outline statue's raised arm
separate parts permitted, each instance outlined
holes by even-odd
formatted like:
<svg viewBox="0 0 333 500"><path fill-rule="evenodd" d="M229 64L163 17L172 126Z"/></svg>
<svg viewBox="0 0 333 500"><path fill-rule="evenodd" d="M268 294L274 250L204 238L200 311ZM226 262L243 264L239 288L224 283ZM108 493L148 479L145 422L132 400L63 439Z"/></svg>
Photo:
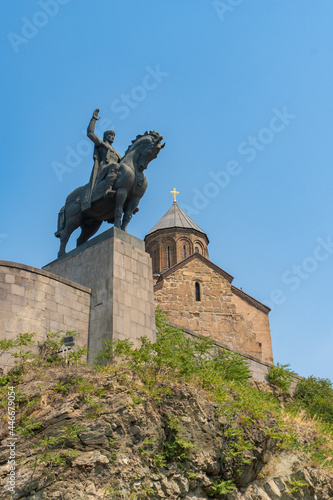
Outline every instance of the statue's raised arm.
<svg viewBox="0 0 333 500"><path fill-rule="evenodd" d="M92 140L96 146L98 146L102 145L103 141L95 134L95 127L96 121L100 119L101 118L97 115L99 114L99 109L95 109L95 110L87 128L87 134L88 138Z"/></svg>

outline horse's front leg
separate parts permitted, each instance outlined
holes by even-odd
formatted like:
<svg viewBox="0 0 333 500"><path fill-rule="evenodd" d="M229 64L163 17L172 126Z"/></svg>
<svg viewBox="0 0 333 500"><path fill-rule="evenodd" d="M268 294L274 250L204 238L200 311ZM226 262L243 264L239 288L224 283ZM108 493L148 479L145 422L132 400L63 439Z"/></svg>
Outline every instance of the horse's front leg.
<svg viewBox="0 0 333 500"><path fill-rule="evenodd" d="M121 221L123 213L123 207L127 197L127 190L124 188L118 188L116 192L115 210L114 213L114 226L120 229L121 227Z"/></svg>
<svg viewBox="0 0 333 500"><path fill-rule="evenodd" d="M127 226L132 217L134 211L137 207L139 203L140 199L140 197L135 197L128 202L124 215L122 222L121 229L125 231L126 232L127 230Z"/></svg>

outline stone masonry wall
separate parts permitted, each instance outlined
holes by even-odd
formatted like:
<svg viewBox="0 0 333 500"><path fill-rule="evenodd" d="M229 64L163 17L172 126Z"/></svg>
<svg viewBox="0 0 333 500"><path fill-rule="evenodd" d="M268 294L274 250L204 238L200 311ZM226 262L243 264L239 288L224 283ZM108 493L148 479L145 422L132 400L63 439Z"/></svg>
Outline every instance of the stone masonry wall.
<svg viewBox="0 0 333 500"><path fill-rule="evenodd" d="M90 288L91 292L91 302L89 336L89 348L88 359L91 363L102 349L104 340L131 339L135 345L139 345L138 337L146 336L155 342L155 335L154 298L151 259L145 249L143 241L119 229L113 227L70 252L63 257L52 262L43 268L60 276L65 277Z"/></svg>
<svg viewBox="0 0 333 500"><path fill-rule="evenodd" d="M256 338L262 347L262 359L273 364L273 357L272 346L268 313L268 308L264 305L262 309L259 304L256 306L250 303L243 292L232 286L233 297L233 301L236 306L237 311L242 314L245 320L253 324L255 328Z"/></svg>
<svg viewBox="0 0 333 500"><path fill-rule="evenodd" d="M44 341L49 327L52 332L74 330L81 334L76 341L79 346L87 345L88 337L90 298L90 289L42 270L14 262L0 261L0 332L1 338L13 339L20 333L36 333L35 341ZM13 365L13 358L7 353L3 353L0 357L0 367L7 369Z"/></svg>
<svg viewBox="0 0 333 500"><path fill-rule="evenodd" d="M181 266L175 269L169 274L163 275L163 281L155 285L155 302L165 310L169 312L170 321L199 334L206 335L226 345L231 349L240 351L260 359L263 359L263 350L256 336L256 331L251 320L245 318L242 313L245 309L239 311L235 302L230 281L214 269L213 265L209 265L198 258L193 258ZM196 301L195 288L196 281L200 286L201 301Z"/></svg>

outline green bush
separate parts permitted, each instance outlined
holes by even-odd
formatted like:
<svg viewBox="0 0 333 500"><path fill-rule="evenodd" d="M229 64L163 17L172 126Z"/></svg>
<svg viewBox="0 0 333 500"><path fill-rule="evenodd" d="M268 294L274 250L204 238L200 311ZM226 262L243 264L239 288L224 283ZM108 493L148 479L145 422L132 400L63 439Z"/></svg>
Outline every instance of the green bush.
<svg viewBox="0 0 333 500"><path fill-rule="evenodd" d="M217 347L212 340L206 337L199 337L190 338L181 330L171 326L168 322L167 314L158 307L156 310L156 325L157 329L156 340L154 347L156 354L155 362L161 372L168 371L181 377L188 378L196 376L203 380L208 380L213 381L221 378L225 380L246 381L250 376L250 371L246 358L236 353Z"/></svg>
<svg viewBox="0 0 333 500"><path fill-rule="evenodd" d="M307 483L299 479L297 479L293 477L292 477L285 483L287 483L287 487L288 491L292 494L300 492L302 489L307 487L308 485Z"/></svg>
<svg viewBox="0 0 333 500"><path fill-rule="evenodd" d="M240 380L244 381L250 377L250 371L246 359L242 356L236 353L217 347L209 338L205 337L190 338L182 331L168 325L166 314L157 309L157 323L158 329L155 347L157 354L156 362L160 369L168 370L177 373L185 378L196 376L204 380L221 377L225 380Z"/></svg>
<svg viewBox="0 0 333 500"><path fill-rule="evenodd" d="M33 339L36 334L34 333L20 333L16 339L4 339L0 340L0 350L4 352L5 351L10 351L10 354L17 360L16 363L22 364L35 358L35 355L29 350L27 350L27 347L35 345L35 341Z"/></svg>
<svg viewBox="0 0 333 500"><path fill-rule="evenodd" d="M34 339L37 333L21 333L14 339L4 339L0 340L0 352L9 352L15 360L16 370L18 366L22 371L27 364L27 363L34 362L38 364L42 362L61 362L62 360L61 356L60 356L65 337L70 335L74 337L81 335L77 332L68 330L65 335L62 331L56 332L47 331L46 338L43 342L36 342ZM84 348L80 348L76 346L75 350L71 350L68 358L81 364L81 358L87 354L88 349ZM35 354L27 348L39 346L39 353ZM2 377L0 379L0 386L6 384L6 378Z"/></svg>
<svg viewBox="0 0 333 500"><path fill-rule="evenodd" d="M310 376L311 377L299 381L296 387L294 396L296 401L313 417L316 416L322 420L329 423L333 423L333 391L332 382L328 379L323 379Z"/></svg>
<svg viewBox="0 0 333 500"><path fill-rule="evenodd" d="M293 380L293 376L296 373L289 369L289 364L282 365L278 363L276 366L271 366L267 375L267 379L269 383L276 386L281 388L282 390L287 391L290 389Z"/></svg>
<svg viewBox="0 0 333 500"><path fill-rule="evenodd" d="M213 359L206 362L205 367L205 375L207 376L210 371L213 376L218 376L227 381L238 381L240 382L245 381L250 378L251 374L247 360L239 354L222 348L218 348Z"/></svg>
<svg viewBox="0 0 333 500"><path fill-rule="evenodd" d="M64 333L63 331L53 332L52 333L49 329L46 336L46 340L41 343L38 343L40 352L39 357L43 360L49 362L62 362L62 358L61 354L64 343L64 338L68 336L72 336L75 338L81 334L75 331L69 330ZM84 355L85 357L89 349L85 348L80 348L76 345L75 350L71 349L69 352L68 358L73 361L77 361L81 365L81 360Z"/></svg>
<svg viewBox="0 0 333 500"><path fill-rule="evenodd" d="M54 467L66 465L66 459L76 457L78 454L77 450L73 449L73 444L79 440L79 433L85 430L79 423L74 423L74 424L66 426L60 430L57 436L45 436L38 441L34 446L37 452L37 460L39 463L43 463L49 466L49 471Z"/></svg>
<svg viewBox="0 0 333 500"><path fill-rule="evenodd" d="M134 344L130 339L119 340L113 341L115 340L105 339L103 342L103 348L100 353L95 359L95 366L98 366L110 364L117 358L119 358L126 361L130 355Z"/></svg>
<svg viewBox="0 0 333 500"><path fill-rule="evenodd" d="M7 375L4 375L0 376L0 387L5 387L9 385L15 386L19 384L21 380L21 378L24 372L22 366L15 366L9 371Z"/></svg>
<svg viewBox="0 0 333 500"><path fill-rule="evenodd" d="M233 481L231 480L219 480L214 482L213 481L211 488L211 492L209 496L221 495L225 495L229 493L231 493L237 489L237 488Z"/></svg>
<svg viewBox="0 0 333 500"><path fill-rule="evenodd" d="M238 354L219 348L207 337L189 337L180 329L174 327L169 324L166 313L157 307L156 312L156 342L152 343L147 337L140 337L141 347L133 350L133 343L128 339L119 341L105 340L103 349L96 359L96 364L111 364L117 357L147 380L155 380L158 375L170 375L175 379L181 379L188 380L194 377L198 377L209 386L216 379L243 381L250 377L250 371L246 359Z"/></svg>

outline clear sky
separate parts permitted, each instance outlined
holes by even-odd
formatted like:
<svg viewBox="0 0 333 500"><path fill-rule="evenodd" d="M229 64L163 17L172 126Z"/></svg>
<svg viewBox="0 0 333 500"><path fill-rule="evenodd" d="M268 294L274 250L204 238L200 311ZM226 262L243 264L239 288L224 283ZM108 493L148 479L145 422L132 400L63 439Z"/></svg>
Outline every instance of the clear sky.
<svg viewBox="0 0 333 500"><path fill-rule="evenodd" d="M58 212L70 191L88 181L92 167L92 146L85 135L93 110L98 107L105 127L116 129L115 148L122 154L136 134L155 129L164 136L166 147L147 169L148 189L128 231L141 239L169 209L173 199L169 191L177 187L179 204L208 235L211 260L235 277L234 284L271 307L270 319L275 362L289 363L297 373L333 379L332 348L333 313L332 300L333 253L332 195L333 171L333 91L332 52L333 5L331 0L224 0L154 0L117 2L109 0L11 0L0 5L2 75L1 80L1 182L0 259L41 267L56 258L59 242L54 236ZM74 247L77 234L71 237L69 249Z"/></svg>

